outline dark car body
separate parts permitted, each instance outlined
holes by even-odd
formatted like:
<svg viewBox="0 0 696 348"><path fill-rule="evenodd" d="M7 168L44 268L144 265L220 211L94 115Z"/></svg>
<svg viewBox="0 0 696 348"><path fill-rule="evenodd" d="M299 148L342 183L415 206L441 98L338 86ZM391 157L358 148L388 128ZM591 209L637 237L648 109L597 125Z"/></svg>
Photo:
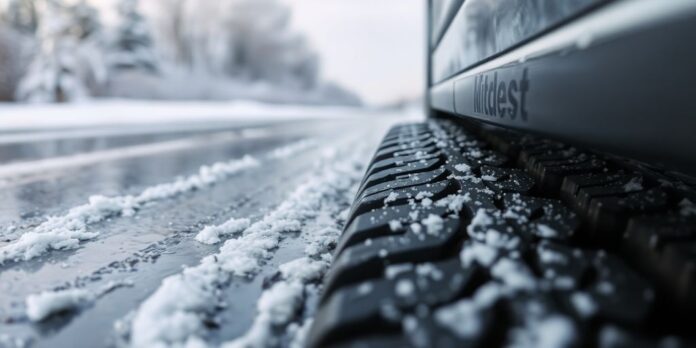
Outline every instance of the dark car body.
<svg viewBox="0 0 696 348"><path fill-rule="evenodd" d="M532 132L669 169L696 175L696 1L687 0L429 0L428 106L433 115L454 115Z"/></svg>

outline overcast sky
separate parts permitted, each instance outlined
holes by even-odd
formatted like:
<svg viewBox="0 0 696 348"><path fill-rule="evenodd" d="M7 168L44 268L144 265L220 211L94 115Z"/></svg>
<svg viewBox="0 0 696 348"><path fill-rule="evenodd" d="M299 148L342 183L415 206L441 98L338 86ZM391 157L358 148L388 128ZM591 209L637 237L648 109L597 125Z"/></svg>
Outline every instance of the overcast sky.
<svg viewBox="0 0 696 348"><path fill-rule="evenodd" d="M359 94L368 103L386 103L405 98L416 97L422 95L424 76L424 38L425 0L282 0L293 8L293 26L307 35L322 59L322 72L325 79L334 81Z"/></svg>

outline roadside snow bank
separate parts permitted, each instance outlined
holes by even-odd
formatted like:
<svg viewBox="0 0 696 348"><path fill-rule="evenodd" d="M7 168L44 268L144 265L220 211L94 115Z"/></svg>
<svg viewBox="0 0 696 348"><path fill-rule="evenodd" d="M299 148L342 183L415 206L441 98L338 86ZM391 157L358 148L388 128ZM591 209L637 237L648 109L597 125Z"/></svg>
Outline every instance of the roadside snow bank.
<svg viewBox="0 0 696 348"><path fill-rule="evenodd" d="M290 232L302 232L317 236L306 248L314 253L323 254L328 243L318 238L337 238L338 229L326 230L327 226L335 224L335 218L349 201L348 191L357 183L362 174L362 162L366 157L362 151L356 151L351 159L338 159L336 152L327 155L305 181L282 203L274 210L246 229L240 237L226 241L218 253L203 258L198 266L185 269L182 273L166 278L158 289L144 301L135 314L131 324L131 346L136 347L174 347L203 342L206 330L204 323L205 319L214 316L221 301L219 288L225 286L233 276L254 277L264 262L269 259L284 237ZM242 346L252 345L259 340L270 323L285 323L292 319L296 308L301 304L306 282L319 277L328 267L329 261L324 257L307 259L284 265L281 270L284 280L265 292L258 305L260 314ZM306 232L309 226L312 232Z"/></svg>
<svg viewBox="0 0 696 348"><path fill-rule="evenodd" d="M131 216L148 203L172 197L186 192L202 189L245 169L258 166L259 162L251 156L224 162L219 162L209 166L202 166L197 173L172 182L149 187L136 196L130 195L110 197L100 196L91 196L88 203L71 209L64 216L52 216L31 231L23 234L13 243L0 248L0 264L8 261L21 259L28 260L42 255L51 250L63 250L77 248L81 241L89 240L95 238L99 233L86 230L89 225L100 222L115 216Z"/></svg>

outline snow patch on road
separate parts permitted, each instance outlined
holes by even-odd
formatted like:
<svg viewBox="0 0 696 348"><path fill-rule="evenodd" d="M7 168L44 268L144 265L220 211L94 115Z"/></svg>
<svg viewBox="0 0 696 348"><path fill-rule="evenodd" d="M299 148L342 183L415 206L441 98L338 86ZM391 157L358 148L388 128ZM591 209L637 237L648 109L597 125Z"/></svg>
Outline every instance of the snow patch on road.
<svg viewBox="0 0 696 348"><path fill-rule="evenodd" d="M10 244L0 248L0 264L14 260L29 260L42 255L51 250L64 250L77 248L82 241L93 239L99 234L87 230L88 226L116 216L132 216L147 204L181 194L210 186L238 172L259 165L258 161L249 155L245 157L225 162L219 162L209 166L202 166L197 173L184 178L180 178L173 182L162 184L147 188L138 195L130 195L110 197L100 196L90 196L88 203L71 209L64 216L52 216L31 231L22 234L17 240Z"/></svg>
<svg viewBox="0 0 696 348"><path fill-rule="evenodd" d="M25 300L26 314L29 319L34 322L40 322L54 314L67 311L72 311L90 305L98 298L120 287L133 285L132 281L128 280L122 281L110 281L95 292L82 288L74 288L51 291L46 291L36 294L29 295Z"/></svg>
<svg viewBox="0 0 696 348"><path fill-rule="evenodd" d="M61 291L48 291L28 296L25 301L27 309L26 310L27 317L32 321L36 322L41 321L54 313L70 310L80 307L92 302L95 298L94 294L84 289L70 289Z"/></svg>
<svg viewBox="0 0 696 348"><path fill-rule="evenodd" d="M340 160L330 157L319 163L318 168L289 197L274 210L246 229L239 238L226 240L218 253L203 258L198 266L184 269L182 273L166 278L161 285L138 309L131 324L131 345L135 347L170 346L179 346L204 340L206 330L204 323L206 317L214 315L220 302L218 289L229 283L232 276L255 276L265 261L272 257L273 252L288 233L301 231L308 234L310 240L305 251L307 257L281 267L282 280L264 292L258 304L259 314L249 332L237 341L231 342L227 346L256 346L262 340L271 339L267 333L270 326L289 323L305 295L309 283L318 280L329 267L330 254L326 251L338 237L340 230L331 226L316 226L323 221L336 223L335 217L348 206L350 194L346 194L358 181L362 174L362 160L368 157L361 151L355 151L356 156L346 160ZM327 213L335 219L325 219Z"/></svg>

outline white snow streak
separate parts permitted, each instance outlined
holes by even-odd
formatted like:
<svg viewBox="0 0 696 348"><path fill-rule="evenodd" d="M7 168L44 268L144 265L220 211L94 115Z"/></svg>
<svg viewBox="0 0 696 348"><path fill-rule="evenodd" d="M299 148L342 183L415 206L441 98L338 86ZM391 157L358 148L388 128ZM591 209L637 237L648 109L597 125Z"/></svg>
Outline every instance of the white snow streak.
<svg viewBox="0 0 696 348"><path fill-rule="evenodd" d="M207 226L196 235L195 239L199 242L205 244L215 244L221 241L220 236L228 236L240 233L250 226L251 222L250 220L245 218L239 219L235 219L233 218L218 226Z"/></svg>
<svg viewBox="0 0 696 348"><path fill-rule="evenodd" d="M64 216L50 216L32 231L24 233L14 242L0 249L0 264L12 260L29 260L39 256L51 250L63 250L77 248L81 241L94 239L99 233L86 230L89 225L100 222L115 216L132 216L140 209L149 203L168 198L187 192L207 187L233 174L248 168L258 166L259 162L250 156L246 156L240 159L216 163L210 166L202 166L197 173L171 182L147 188L138 195L128 195L111 197L99 196L91 196L88 203L71 209Z"/></svg>

